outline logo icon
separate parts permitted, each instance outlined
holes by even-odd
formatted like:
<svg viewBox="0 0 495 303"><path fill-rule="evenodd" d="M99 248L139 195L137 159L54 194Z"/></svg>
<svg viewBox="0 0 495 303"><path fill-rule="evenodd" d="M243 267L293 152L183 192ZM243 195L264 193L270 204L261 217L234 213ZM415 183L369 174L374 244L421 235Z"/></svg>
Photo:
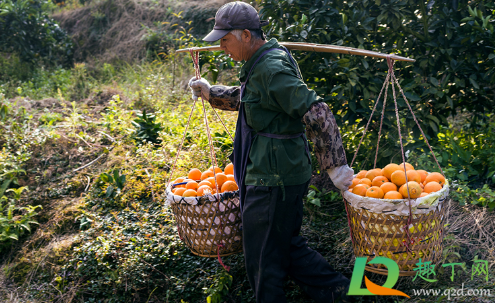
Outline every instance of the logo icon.
<svg viewBox="0 0 495 303"><path fill-rule="evenodd" d="M357 257L356 260L351 279L348 295L357 295L361 296L370 295L385 295L402 296L410 298L407 294L393 288L398 280L399 274L399 267L395 261L386 257L377 257L371 260L368 264L381 264L386 265L388 273L387 278L383 286L378 285L369 280L364 274L366 263L367 265L367 257ZM366 288L361 288L363 278L364 276Z"/></svg>

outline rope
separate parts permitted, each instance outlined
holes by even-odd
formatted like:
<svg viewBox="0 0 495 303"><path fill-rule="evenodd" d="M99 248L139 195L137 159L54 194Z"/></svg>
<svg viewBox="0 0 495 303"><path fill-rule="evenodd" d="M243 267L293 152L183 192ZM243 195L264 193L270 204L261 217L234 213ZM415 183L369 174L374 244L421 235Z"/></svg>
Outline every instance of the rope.
<svg viewBox="0 0 495 303"><path fill-rule="evenodd" d="M370 123L372 119L373 115L378 103L379 103L379 100L387 82L389 81L390 74L387 74L387 76L381 90L376 102L372 110L372 112L369 119L367 124L363 132L363 134L357 148L352 160L351 163L350 167L352 168L354 162L358 153L360 147L364 138Z"/></svg>
<svg viewBox="0 0 495 303"><path fill-rule="evenodd" d="M408 107L413 117L413 118L422 134L425 141L428 146L433 157L443 176L445 177L445 175L432 149L432 148L429 143L427 138L422 129L405 95L397 79L393 73L392 76L400 91L402 95L404 100Z"/></svg>
<svg viewBox="0 0 495 303"><path fill-rule="evenodd" d="M386 106L387 99L388 87L390 82L388 81L386 81L385 96L384 94L383 105L382 114L380 124L377 142L376 152L375 155L375 159L373 169L377 168L376 167L378 153L379 149L379 145L380 141L382 128L384 115Z"/></svg>
<svg viewBox="0 0 495 303"><path fill-rule="evenodd" d="M398 107L396 97L395 88L392 84L392 89L395 107L396 117L399 136L399 140L401 148L401 154L402 156L405 175L409 206L409 215L406 227L406 233L408 237L409 242L406 242L406 249L412 253L412 251L409 246L411 242L411 237L409 231L409 226L412 222L412 215L411 200L409 190L407 173L405 161L405 157L403 147L401 131L400 124L400 120L398 111ZM393 76L393 64L394 66L393 60L389 57L387 57L387 62L389 69L389 74Z"/></svg>
<svg viewBox="0 0 495 303"><path fill-rule="evenodd" d="M212 165L215 183L216 190L218 199L218 204L217 208L220 210L219 206L223 199L220 198L220 191L218 187L217 176L215 169L218 166L213 146L213 142L209 125L206 112L205 97L201 91L201 98L203 110L204 119L210 150L210 156L212 160ZM189 49L193 62L195 70L196 79L201 79L199 64L199 52L197 51L194 53L193 49ZM217 256L219 263L223 266L226 271L230 271L230 267L226 266L223 262L220 256L220 248L224 247L224 243L220 240L217 244ZM223 224L221 215L220 218L220 229L222 228ZM221 121L224 126L228 133L228 131L223 122ZM221 120L217 113L215 112L220 120ZM220 233L220 239L222 234Z"/></svg>
<svg viewBox="0 0 495 303"><path fill-rule="evenodd" d="M183 145L185 139L192 115L194 111L196 103L196 101L194 101L192 109L190 113L186 127L183 134L182 140L179 146L179 148L177 152L176 158L175 158L171 173L170 172L169 177L166 183L166 184L170 184L169 183L173 174L175 170L177 161Z"/></svg>

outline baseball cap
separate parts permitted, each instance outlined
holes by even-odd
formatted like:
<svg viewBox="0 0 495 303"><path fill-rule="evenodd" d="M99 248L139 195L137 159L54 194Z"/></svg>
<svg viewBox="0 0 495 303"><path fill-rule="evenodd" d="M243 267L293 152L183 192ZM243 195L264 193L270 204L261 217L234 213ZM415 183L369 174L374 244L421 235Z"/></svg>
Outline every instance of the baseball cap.
<svg viewBox="0 0 495 303"><path fill-rule="evenodd" d="M238 1L234 1L226 4L219 8L215 17L215 24L213 30L208 35L203 38L204 41L211 42L217 41L226 35L231 31L235 29L245 29L252 30L261 29L261 27L269 24L270 22L259 19L258 13L254 7L244 2Z"/></svg>

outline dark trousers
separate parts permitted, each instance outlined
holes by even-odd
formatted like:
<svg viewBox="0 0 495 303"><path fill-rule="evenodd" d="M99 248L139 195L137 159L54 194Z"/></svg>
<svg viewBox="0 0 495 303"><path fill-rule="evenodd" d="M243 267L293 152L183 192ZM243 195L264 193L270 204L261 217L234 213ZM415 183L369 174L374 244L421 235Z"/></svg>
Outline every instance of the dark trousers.
<svg viewBox="0 0 495 303"><path fill-rule="evenodd" d="M242 217L243 225L243 240L246 268L249 281L256 295L256 301L266 303L271 302L282 303L287 302L283 288L285 278L290 275L301 288L305 291L318 303L338 302L337 298L347 291L349 280L340 273L335 271L321 255L308 247L305 239L299 235L301 227L303 214L303 203L302 199L308 187L308 183L292 186L285 186L285 201L282 201L283 195L281 187L246 186L246 195L244 200Z"/></svg>

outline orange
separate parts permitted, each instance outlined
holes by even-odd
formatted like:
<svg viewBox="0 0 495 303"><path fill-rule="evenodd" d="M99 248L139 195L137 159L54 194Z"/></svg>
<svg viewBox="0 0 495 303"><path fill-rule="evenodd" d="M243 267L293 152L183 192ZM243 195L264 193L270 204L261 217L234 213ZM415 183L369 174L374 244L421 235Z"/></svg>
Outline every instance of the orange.
<svg viewBox="0 0 495 303"><path fill-rule="evenodd" d="M424 170L416 170L416 172L418 172L420 174L421 178L421 182L422 184L425 180L428 174L429 173Z"/></svg>
<svg viewBox="0 0 495 303"><path fill-rule="evenodd" d="M177 188L174 193L174 195L181 196L182 196L182 195L186 190L186 188Z"/></svg>
<svg viewBox="0 0 495 303"><path fill-rule="evenodd" d="M201 176L201 180L204 180L208 178L213 176L213 174L214 176L213 171L208 170L204 172L203 172Z"/></svg>
<svg viewBox="0 0 495 303"><path fill-rule="evenodd" d="M186 178L182 177L177 178L173 183L175 183L173 184L184 182L182 181Z"/></svg>
<svg viewBox="0 0 495 303"><path fill-rule="evenodd" d="M349 188L351 189L355 187L355 186L362 180L358 178L354 178L352 181L352 184Z"/></svg>
<svg viewBox="0 0 495 303"><path fill-rule="evenodd" d="M395 185L400 186L406 183L406 179L405 178L406 174L402 170L398 170L394 172L393 172L391 176L391 180Z"/></svg>
<svg viewBox="0 0 495 303"><path fill-rule="evenodd" d="M425 179L425 181L424 181L426 184L432 181L434 181L438 182L442 187L445 183L445 177L441 174L437 172L433 172L429 174L428 175Z"/></svg>
<svg viewBox="0 0 495 303"><path fill-rule="evenodd" d="M406 173L408 181L414 181L418 183L421 183L421 177L419 173L417 171L413 170L407 170Z"/></svg>
<svg viewBox="0 0 495 303"><path fill-rule="evenodd" d="M362 178L358 183L359 184L365 184L369 186L373 185L372 184L372 181L370 179L366 178Z"/></svg>
<svg viewBox="0 0 495 303"><path fill-rule="evenodd" d="M201 178L202 173L199 169L195 168L194 168L190 170L188 174L188 178L194 180L200 180Z"/></svg>
<svg viewBox="0 0 495 303"><path fill-rule="evenodd" d="M367 184L358 184L352 189L352 193L357 195L364 196L365 196L367 191L369 187Z"/></svg>
<svg viewBox="0 0 495 303"><path fill-rule="evenodd" d="M423 197L427 196L429 194L425 192L422 192L420 196L420 198Z"/></svg>
<svg viewBox="0 0 495 303"><path fill-rule="evenodd" d="M405 162L406 167L406 171L413 170L414 170L414 167L409 163ZM404 170L404 162L400 164L399 165L400 168L403 172Z"/></svg>
<svg viewBox="0 0 495 303"><path fill-rule="evenodd" d="M206 194L206 193L210 193L212 192L212 188L206 185L205 185L198 187L197 194L198 196L202 196Z"/></svg>
<svg viewBox="0 0 495 303"><path fill-rule="evenodd" d="M394 163L390 163L384 167L382 171L384 176L389 180L391 180L391 176L393 172L400 169L399 165L398 165Z"/></svg>
<svg viewBox="0 0 495 303"><path fill-rule="evenodd" d="M197 192L195 190L191 189L187 189L182 195L184 197L195 197L197 196Z"/></svg>
<svg viewBox="0 0 495 303"><path fill-rule="evenodd" d="M419 197L421 195L422 191L421 187L420 187L419 183L418 183L414 181L411 181L406 184L402 185L399 190L399 193L406 199L408 198L407 187L409 187L409 192L410 198L414 199Z"/></svg>
<svg viewBox="0 0 495 303"><path fill-rule="evenodd" d="M213 187L211 183L212 182L206 181L208 180L204 180L202 181L198 184L198 188L202 186L207 186L211 188Z"/></svg>
<svg viewBox="0 0 495 303"><path fill-rule="evenodd" d="M226 175L223 173L217 173L216 176L216 180L218 184L219 188L228 180Z"/></svg>
<svg viewBox="0 0 495 303"><path fill-rule="evenodd" d="M356 178L360 178L360 179L365 177L365 176L368 171L366 170L361 170L356 176Z"/></svg>
<svg viewBox="0 0 495 303"><path fill-rule="evenodd" d="M382 170L380 168L376 168L376 169L369 170L365 175L365 178L372 180L376 177L378 176L382 176Z"/></svg>
<svg viewBox="0 0 495 303"><path fill-rule="evenodd" d="M432 182L428 182L424 187L424 192L429 193L436 192L442 189L442 187L439 183L435 181L430 181Z"/></svg>
<svg viewBox="0 0 495 303"><path fill-rule="evenodd" d="M230 163L225 167L224 172L226 175L230 175L228 174L233 175L234 173L234 167L232 163Z"/></svg>
<svg viewBox="0 0 495 303"><path fill-rule="evenodd" d="M189 181L186 185L186 189L190 189L197 190L198 186L198 183L194 181Z"/></svg>
<svg viewBox="0 0 495 303"><path fill-rule="evenodd" d="M221 192L236 191L238 190L238 187L236 183L232 181L227 181L222 185L221 190Z"/></svg>
<svg viewBox="0 0 495 303"><path fill-rule="evenodd" d="M389 181L385 176L379 176L375 177L372 181L372 186L375 186L379 187L383 184Z"/></svg>
<svg viewBox="0 0 495 303"><path fill-rule="evenodd" d="M393 191L397 191L397 185L391 182L385 182L387 183L383 183L380 187L384 193L385 195L388 192Z"/></svg>
<svg viewBox="0 0 495 303"><path fill-rule="evenodd" d="M386 193L385 194L383 198L384 199L403 199L402 195L399 192L395 191L390 191Z"/></svg>
<svg viewBox="0 0 495 303"><path fill-rule="evenodd" d="M229 175L225 175L227 176L227 180L234 181L235 181L234 175L232 174L227 174Z"/></svg>
<svg viewBox="0 0 495 303"><path fill-rule="evenodd" d="M212 184L212 188L216 188L216 184L215 179L214 177L210 177L205 180L208 181Z"/></svg>
<svg viewBox="0 0 495 303"><path fill-rule="evenodd" d="M222 173L223 171L217 166L215 166L215 173ZM213 172L213 166L208 169L208 170Z"/></svg>
<svg viewBox="0 0 495 303"><path fill-rule="evenodd" d="M381 188L377 186L372 186L371 188L367 189L366 194L367 197L378 198L380 199L383 198L384 194Z"/></svg>

